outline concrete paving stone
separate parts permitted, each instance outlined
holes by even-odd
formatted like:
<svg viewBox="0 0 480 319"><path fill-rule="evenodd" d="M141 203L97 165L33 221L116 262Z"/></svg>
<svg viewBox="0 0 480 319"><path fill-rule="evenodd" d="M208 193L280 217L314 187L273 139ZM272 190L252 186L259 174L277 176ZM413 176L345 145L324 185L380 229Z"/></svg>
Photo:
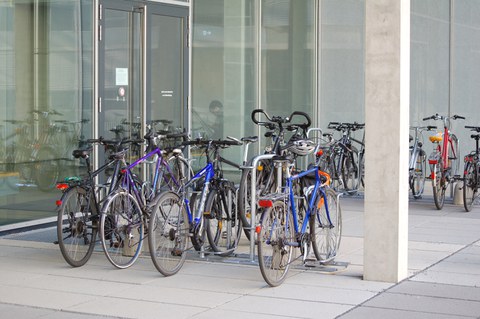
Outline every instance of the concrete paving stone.
<svg viewBox="0 0 480 319"><path fill-rule="evenodd" d="M69 292L60 292L47 289L35 289L23 287L8 286L0 285L0 289L3 293L0 294L0 303L6 303L15 304L33 307L49 308L51 309L60 310L93 300L97 297L90 295L85 295Z"/></svg>
<svg viewBox="0 0 480 319"><path fill-rule="evenodd" d="M476 301L469 301L456 299L404 294L391 293L386 292L366 302L363 306L381 308L387 308L401 310L430 313L435 314L470 316L478 316L480 313L480 302Z"/></svg>
<svg viewBox="0 0 480 319"><path fill-rule="evenodd" d="M264 319L277 319L280 317L276 315L265 314L261 314L257 313L253 315L242 312L224 310L214 309L209 309L193 316L192 319L227 319L225 318L232 319L243 319L247 318ZM281 316L282 319L297 319L300 317Z"/></svg>
<svg viewBox="0 0 480 319"><path fill-rule="evenodd" d="M418 274L410 280L417 281L430 282L434 282L444 284L456 285L463 286L467 286L480 287L480 276L476 275L469 274L451 273L434 271L429 269Z"/></svg>
<svg viewBox="0 0 480 319"><path fill-rule="evenodd" d="M420 271L430 266L439 262L448 256L449 254L442 252L420 251L409 250L408 261L408 266L409 270Z"/></svg>
<svg viewBox="0 0 480 319"><path fill-rule="evenodd" d="M253 295L273 298L290 299L295 299L300 298L305 301L320 302L342 304L355 306L375 296L378 292L363 290L346 289L345 287L339 288L317 286L292 284L289 280L280 286L273 289L263 289L253 293Z"/></svg>
<svg viewBox="0 0 480 319"><path fill-rule="evenodd" d="M438 264L432 266L429 270L433 271L449 273L457 273L477 275L480 276L480 259L479 263L467 262L450 262L446 260Z"/></svg>
<svg viewBox="0 0 480 319"><path fill-rule="evenodd" d="M45 318L48 316L52 315L55 311L47 309L35 308L18 305L8 304L0 304L0 314L3 314L2 317L7 318L6 314L8 314L8 318L27 319L36 319L44 317Z"/></svg>
<svg viewBox="0 0 480 319"><path fill-rule="evenodd" d="M480 244L479 246L478 242L475 242L470 245L471 246L466 247L459 252L461 256L461 254L469 254L474 256L478 256L480 253Z"/></svg>
<svg viewBox="0 0 480 319"><path fill-rule="evenodd" d="M84 295L90 295L103 296L108 295L113 291L122 291L131 289L132 285L129 283L125 283L109 281L100 281L95 279L70 277L47 275L34 278L27 281L21 285L21 287L40 289L44 289L49 291L64 292L72 292ZM57 285L51 283L62 283ZM20 286L18 283L17 286Z"/></svg>
<svg viewBox="0 0 480 319"><path fill-rule="evenodd" d="M389 288L394 284L388 283L363 280L363 268L349 266L347 271L334 275L322 274L311 272L305 272L298 276L294 276L288 279L285 284L318 287L318 289L327 288L354 290L377 293ZM280 289L278 287L274 289Z"/></svg>
<svg viewBox="0 0 480 319"><path fill-rule="evenodd" d="M445 243L443 243L419 242L411 240L409 240L409 249L414 250L425 251L429 251L451 253L458 251L465 246L462 245L458 245Z"/></svg>
<svg viewBox="0 0 480 319"><path fill-rule="evenodd" d="M400 310L396 309L378 308L371 307L361 306L350 311L336 318L339 319L386 319L384 318L393 319L404 319L408 318L423 319L458 319L475 318L468 316L460 316L448 314L449 315L434 313L430 313L411 311Z"/></svg>
<svg viewBox="0 0 480 319"><path fill-rule="evenodd" d="M167 288L189 289L200 293L204 291L233 294L248 294L256 291L266 285L260 274L257 280L244 280L233 278L218 278L202 276L196 276L179 273L173 276L159 278L142 285L144 287L149 286Z"/></svg>
<svg viewBox="0 0 480 319"><path fill-rule="evenodd" d="M143 301L147 302L177 305L191 306L203 308L215 308L238 298L243 295L240 294L216 292L208 291L207 289L199 290L183 288L174 288L160 287L141 285L142 286L132 287L122 290L112 290L108 297L127 298L132 301Z"/></svg>
<svg viewBox="0 0 480 319"><path fill-rule="evenodd" d="M416 295L454 299L459 299L463 300L476 301L480 302L480 287L463 286L446 284L435 283L406 280L388 290L388 293L394 293Z"/></svg>
<svg viewBox="0 0 480 319"><path fill-rule="evenodd" d="M246 318L250 316L263 315L267 314L281 317L285 316L289 317L304 318L320 318L325 319L334 318L352 308L350 305L303 301L300 296L296 299L273 298L257 296L244 296L222 306L217 309L224 310L228 310L240 312L244 312Z"/></svg>
<svg viewBox="0 0 480 319"><path fill-rule="evenodd" d="M65 311L78 312L88 314L94 314L106 316L125 318L151 319L166 318L184 319L189 318L204 311L209 308L180 305L178 304L156 303L146 301L132 300L128 298L130 297L127 292L124 298L117 298L105 297L99 298L64 309Z"/></svg>

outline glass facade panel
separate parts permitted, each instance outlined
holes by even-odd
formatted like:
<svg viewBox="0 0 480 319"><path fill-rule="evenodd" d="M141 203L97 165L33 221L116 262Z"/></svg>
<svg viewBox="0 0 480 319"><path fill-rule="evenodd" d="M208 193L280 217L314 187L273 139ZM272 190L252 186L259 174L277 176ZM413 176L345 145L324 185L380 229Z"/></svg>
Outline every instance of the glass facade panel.
<svg viewBox="0 0 480 319"><path fill-rule="evenodd" d="M254 0L196 0L193 4L193 38L192 61L192 94L191 111L192 133L194 137L203 136L216 139L228 136L240 137L251 134L254 126L250 119L251 110L256 107L255 102L255 87L254 4ZM242 147L233 147L228 149L226 157L236 161L241 157Z"/></svg>
<svg viewBox="0 0 480 319"><path fill-rule="evenodd" d="M480 114L479 110L480 100L480 90L479 90L480 78L480 2L467 0L453 0L452 29L452 72L451 113L466 116L466 121L460 120L456 121L455 132L460 140L460 150L462 155L468 153L474 149L474 140L470 138L472 132L464 128L465 125L474 126L480 126Z"/></svg>
<svg viewBox="0 0 480 319"><path fill-rule="evenodd" d="M314 103L315 69L315 2L311 0L300 1L286 0L266 0L262 2L261 13L261 82L261 103L260 108L266 109L269 114L280 115L288 115L294 111L302 111L312 115Z"/></svg>
<svg viewBox="0 0 480 319"><path fill-rule="evenodd" d="M76 175L80 164L71 158L71 151L82 144L82 140L91 136L92 82L92 1L47 1L30 1L4 1L0 3L0 198L0 225L45 217L55 216L55 201L60 195L54 188L55 182L69 175Z"/></svg>
<svg viewBox="0 0 480 319"><path fill-rule="evenodd" d="M450 0L412 0L411 5L411 35L410 114L410 125L427 125L422 119L436 113L445 115L449 112L450 86Z"/></svg>
<svg viewBox="0 0 480 319"><path fill-rule="evenodd" d="M365 64L364 49L364 20L365 10L364 1L352 0L337 1L333 0L323 0L321 8L321 49L320 102L320 127L325 129L330 121L341 122L353 122L364 123L364 68Z"/></svg>

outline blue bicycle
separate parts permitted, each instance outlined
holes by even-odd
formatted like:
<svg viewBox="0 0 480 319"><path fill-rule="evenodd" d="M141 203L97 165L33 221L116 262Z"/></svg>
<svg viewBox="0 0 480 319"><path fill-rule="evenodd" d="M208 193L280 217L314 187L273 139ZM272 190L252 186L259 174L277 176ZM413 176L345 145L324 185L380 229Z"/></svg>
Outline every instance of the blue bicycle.
<svg viewBox="0 0 480 319"><path fill-rule="evenodd" d="M293 248L300 248L303 262L310 261L310 248L312 248L317 262L326 263L334 259L340 244L342 224L340 207L338 203L336 192L328 186L330 182L329 175L321 171L318 165L320 152L316 159L316 164L307 170L291 175L289 169L284 170L286 174L286 185L282 193L274 193L260 199L258 205L265 208L260 218L260 222L255 230L257 234L259 266L264 280L271 286L279 286L285 279L292 261ZM304 155L309 152L307 141L296 141L288 149L294 154ZM275 157L275 162L280 165L291 166L293 162L292 155ZM299 188L303 190L301 194L297 193Z"/></svg>
<svg viewBox="0 0 480 319"><path fill-rule="evenodd" d="M237 191L234 184L223 177L221 165L223 159L219 154L220 149L235 145L242 145L240 141L228 140L196 140L184 142L185 145L204 147L207 160L206 166L196 173L191 180L185 183L178 192L168 191L161 194L152 211L149 226L149 244L152 261L159 272L166 276L173 275L181 269L185 260L187 251L193 247L188 244L189 237L195 250L225 256L232 254L238 244L242 230L242 226L237 207ZM191 195L192 191L199 190L201 195L199 199ZM203 181L203 187L198 187ZM208 240L209 247L206 246Z"/></svg>

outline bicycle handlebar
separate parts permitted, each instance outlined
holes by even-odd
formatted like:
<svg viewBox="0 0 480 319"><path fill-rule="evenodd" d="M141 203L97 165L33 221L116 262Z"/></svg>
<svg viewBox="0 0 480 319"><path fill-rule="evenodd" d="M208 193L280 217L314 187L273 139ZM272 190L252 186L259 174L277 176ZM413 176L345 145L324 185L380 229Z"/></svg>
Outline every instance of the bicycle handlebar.
<svg viewBox="0 0 480 319"><path fill-rule="evenodd" d="M274 129L275 125L272 126L272 122L278 125L282 124L291 123L294 117L302 116L306 121L306 123L294 124L291 125L293 128L294 126L306 129L311 125L311 120L308 114L304 112L299 111L295 111L288 117L284 118L280 116L276 116L270 117L266 111L262 109L257 109L252 111L251 117L253 122L258 125L265 126L270 129ZM267 118L268 122L261 121L257 119L257 113L263 114Z"/></svg>
<svg viewBox="0 0 480 319"><path fill-rule="evenodd" d="M361 124L356 122L352 123L346 123L334 122L330 122L327 127L329 129L333 129L339 131L350 130L354 131L359 129L363 129L365 126L364 122L363 124Z"/></svg>
<svg viewBox="0 0 480 319"><path fill-rule="evenodd" d="M181 144L184 145L188 146L192 145L203 146L208 146L213 145L222 147L225 146L242 145L242 143L238 141L230 140L205 140L197 139L195 140L185 141Z"/></svg>
<svg viewBox="0 0 480 319"><path fill-rule="evenodd" d="M139 144L143 143L143 139L131 139L113 140L109 140L102 138L104 137L100 137L97 139L87 139L87 143L93 144L94 143L98 143L103 145L107 145L118 146L126 144Z"/></svg>
<svg viewBox="0 0 480 319"><path fill-rule="evenodd" d="M427 117L423 118L424 121L432 119L433 120L440 120L455 119L453 120L460 119L465 119L465 117L463 116L458 115L454 115L449 117L450 116L443 116L436 113L437 114Z"/></svg>
<svg viewBox="0 0 480 319"><path fill-rule="evenodd" d="M466 126L464 127L473 131L480 132L480 127L478 126Z"/></svg>

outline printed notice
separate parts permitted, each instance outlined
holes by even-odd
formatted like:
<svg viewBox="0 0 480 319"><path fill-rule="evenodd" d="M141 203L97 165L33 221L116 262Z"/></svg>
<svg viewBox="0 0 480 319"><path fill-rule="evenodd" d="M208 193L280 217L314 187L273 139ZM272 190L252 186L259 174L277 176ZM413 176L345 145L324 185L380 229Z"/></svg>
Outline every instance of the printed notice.
<svg viewBox="0 0 480 319"><path fill-rule="evenodd" d="M128 86L128 68L116 68L115 81L116 85L119 86Z"/></svg>

